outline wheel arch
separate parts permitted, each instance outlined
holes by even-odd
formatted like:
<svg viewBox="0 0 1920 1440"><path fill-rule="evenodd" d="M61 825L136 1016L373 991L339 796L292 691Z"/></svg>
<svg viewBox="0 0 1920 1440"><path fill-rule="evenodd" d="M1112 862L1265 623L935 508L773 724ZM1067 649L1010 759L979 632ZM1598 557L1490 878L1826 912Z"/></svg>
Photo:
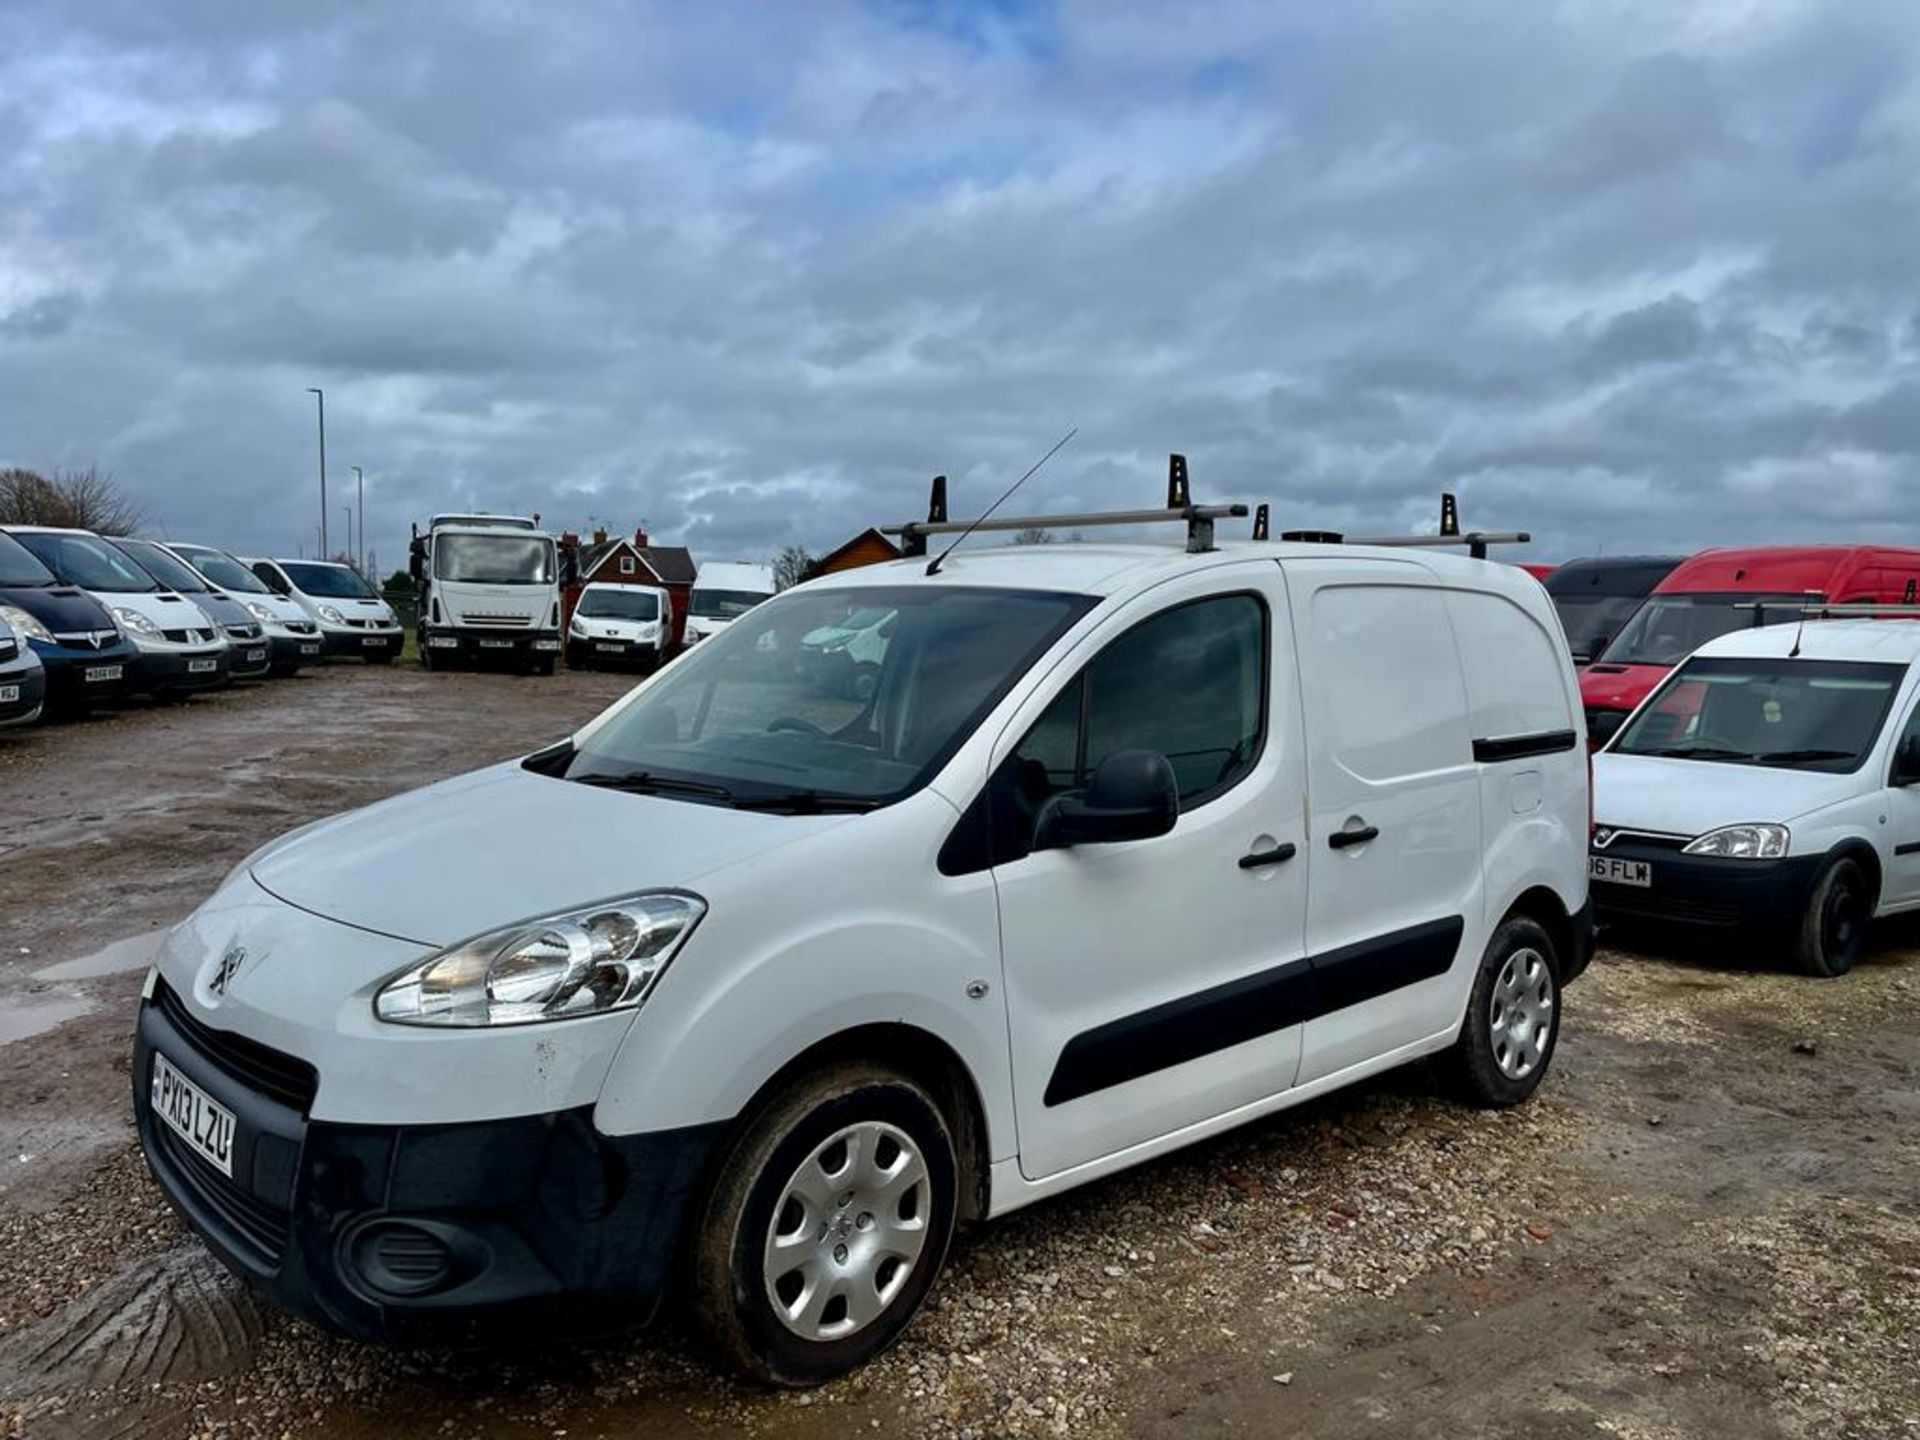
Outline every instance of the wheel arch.
<svg viewBox="0 0 1920 1440"><path fill-rule="evenodd" d="M1561 896L1548 885L1538 884L1523 891L1507 908L1494 928L1495 932L1509 920L1518 917L1531 919L1545 930L1554 947L1556 963L1563 969L1573 960L1578 945L1574 919ZM1565 980L1564 974L1555 978Z"/></svg>
<svg viewBox="0 0 1920 1440"><path fill-rule="evenodd" d="M1883 869L1878 852L1866 839L1857 836L1843 839L1827 850L1824 869L1841 859L1850 859L1859 864L1870 886L1869 914L1877 913L1884 878Z"/></svg>
<svg viewBox="0 0 1920 1440"><path fill-rule="evenodd" d="M885 1066L924 1086L932 1095L953 1128L959 1180L958 1218L968 1221L984 1219L988 1212L991 1160L985 1107L978 1085L959 1053L942 1037L918 1025L896 1021L860 1024L818 1040L790 1058L760 1085L732 1123L723 1151L731 1148L734 1139L773 1098L801 1077L836 1063L857 1061Z"/></svg>

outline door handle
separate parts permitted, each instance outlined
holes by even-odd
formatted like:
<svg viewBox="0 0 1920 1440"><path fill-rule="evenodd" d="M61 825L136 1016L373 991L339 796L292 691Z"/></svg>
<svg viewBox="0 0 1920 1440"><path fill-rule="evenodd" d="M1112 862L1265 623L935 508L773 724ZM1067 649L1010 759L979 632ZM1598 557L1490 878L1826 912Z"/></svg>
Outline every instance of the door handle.
<svg viewBox="0 0 1920 1440"><path fill-rule="evenodd" d="M1377 838L1380 832L1376 826L1363 826L1358 828L1344 829L1332 833L1328 838L1329 847L1337 850L1367 843Z"/></svg>
<svg viewBox="0 0 1920 1440"><path fill-rule="evenodd" d="M1238 867L1244 870L1251 870L1281 864L1293 858L1296 853L1296 846L1290 842L1285 842L1266 850L1248 853L1238 859Z"/></svg>

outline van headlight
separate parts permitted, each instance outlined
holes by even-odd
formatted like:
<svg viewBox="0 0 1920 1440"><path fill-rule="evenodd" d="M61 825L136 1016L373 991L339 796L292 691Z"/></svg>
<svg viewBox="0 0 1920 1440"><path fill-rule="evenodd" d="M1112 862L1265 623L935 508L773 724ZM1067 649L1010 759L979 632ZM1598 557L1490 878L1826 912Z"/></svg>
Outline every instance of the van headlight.
<svg viewBox="0 0 1920 1440"><path fill-rule="evenodd" d="M0 622L10 627L23 641L34 640L50 645L56 643L47 627L35 617L13 606L0 605Z"/></svg>
<svg viewBox="0 0 1920 1440"><path fill-rule="evenodd" d="M1777 859L1786 855L1790 836L1786 826L1775 824L1742 824L1714 830L1697 838L1684 847L1682 854L1747 859Z"/></svg>
<svg viewBox="0 0 1920 1440"><path fill-rule="evenodd" d="M335 606L323 604L317 607L318 614L323 621L335 624L345 624L345 618L342 612Z"/></svg>
<svg viewBox="0 0 1920 1440"><path fill-rule="evenodd" d="M453 946L388 981L375 997L375 1016L390 1023L456 1027L485 1027L571 1018L638 1006L705 912L705 902L683 892L651 892L511 925Z"/></svg>
<svg viewBox="0 0 1920 1440"><path fill-rule="evenodd" d="M276 617L273 611L261 602L245 602L245 608L255 619L265 624L276 623Z"/></svg>
<svg viewBox="0 0 1920 1440"><path fill-rule="evenodd" d="M160 628L147 616L131 609L122 607L112 607L111 614L123 629L130 634L147 637L157 637L161 634Z"/></svg>

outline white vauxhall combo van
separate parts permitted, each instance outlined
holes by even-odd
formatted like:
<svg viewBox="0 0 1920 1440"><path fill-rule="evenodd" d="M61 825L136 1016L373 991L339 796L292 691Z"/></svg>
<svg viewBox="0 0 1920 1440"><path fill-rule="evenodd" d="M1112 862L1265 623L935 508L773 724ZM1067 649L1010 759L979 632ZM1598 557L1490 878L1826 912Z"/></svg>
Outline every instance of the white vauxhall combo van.
<svg viewBox="0 0 1920 1440"><path fill-rule="evenodd" d="M865 1361L901 1333L935 1281L956 1222L993 1217L1426 1055L1472 1100L1509 1106L1532 1094L1554 1057L1562 989L1588 962L1588 767L1574 672L1547 594L1523 571L1486 560L1329 543L1206 543L1191 548L1078 544L966 550L931 567L919 557L813 581L753 608L560 744L297 830L250 856L166 941L140 1006L134 1080L138 1126L152 1171L191 1225L226 1263L287 1307L345 1334L391 1341L474 1342L644 1321L672 1287L722 1360L766 1382L814 1384ZM894 615L866 693L825 692L791 662L802 638L846 617L850 606Z"/></svg>

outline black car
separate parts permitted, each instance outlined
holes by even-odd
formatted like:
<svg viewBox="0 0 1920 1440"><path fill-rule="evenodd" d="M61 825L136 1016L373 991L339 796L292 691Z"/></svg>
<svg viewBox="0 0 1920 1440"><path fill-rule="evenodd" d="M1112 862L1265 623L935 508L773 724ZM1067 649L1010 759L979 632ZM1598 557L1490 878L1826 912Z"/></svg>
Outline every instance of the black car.
<svg viewBox="0 0 1920 1440"><path fill-rule="evenodd" d="M77 587L62 583L44 564L12 536L0 530L0 615L18 640L39 655L44 671L48 709L80 713L99 702L118 699L130 692L138 653L100 602Z"/></svg>
<svg viewBox="0 0 1920 1440"><path fill-rule="evenodd" d="M260 679L268 673L272 660L271 647L261 623L237 600L210 585L198 572L163 547L151 541L111 536L110 541L164 587L189 598L223 631L230 645L229 677L234 680Z"/></svg>
<svg viewBox="0 0 1920 1440"><path fill-rule="evenodd" d="M1676 556L1624 556L1620 557L1590 557L1569 561L1555 569L1543 581L1562 623L1574 661L1581 665L1593 660L1633 617L1651 592L1685 558Z"/></svg>

